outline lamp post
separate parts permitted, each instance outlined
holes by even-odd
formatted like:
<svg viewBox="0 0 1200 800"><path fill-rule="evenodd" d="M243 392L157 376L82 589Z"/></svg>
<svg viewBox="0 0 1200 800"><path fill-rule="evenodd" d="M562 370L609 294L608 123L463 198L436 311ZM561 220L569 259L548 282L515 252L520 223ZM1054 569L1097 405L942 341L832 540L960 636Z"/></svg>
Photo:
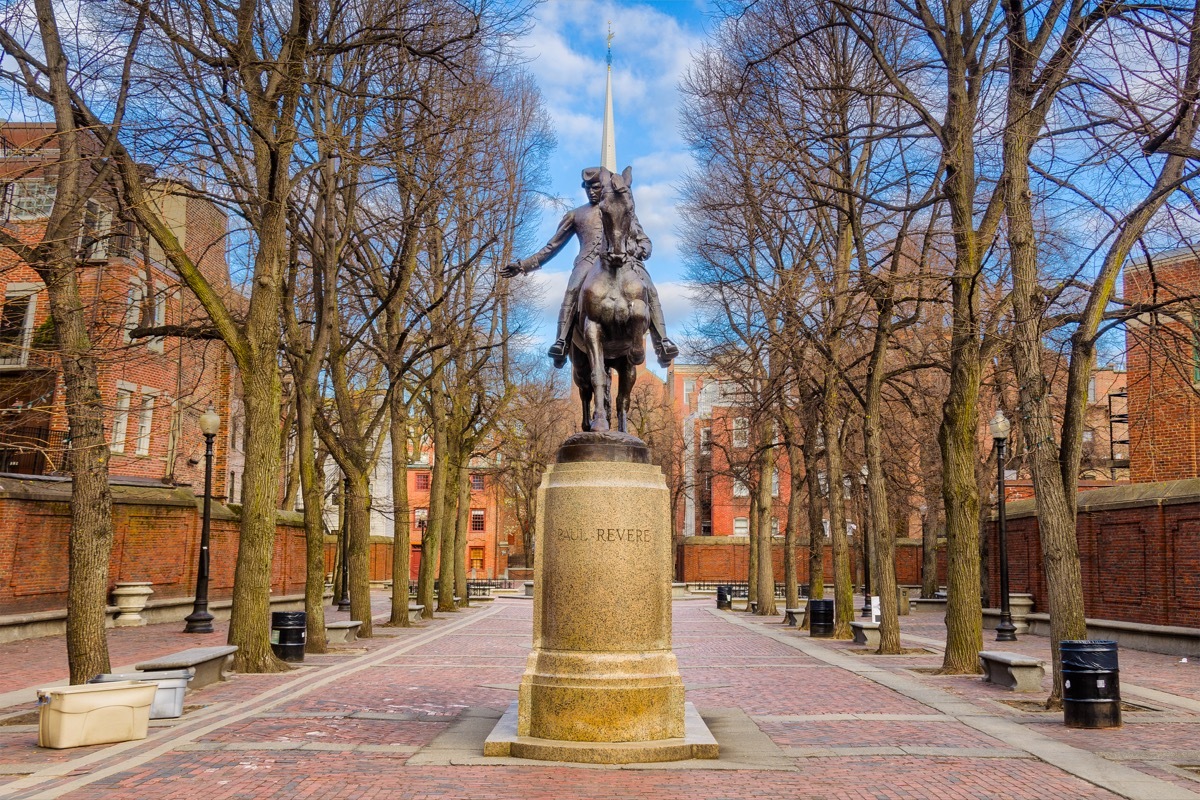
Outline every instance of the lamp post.
<svg viewBox="0 0 1200 800"><path fill-rule="evenodd" d="M343 520L340 533L341 543L341 594L337 606L338 611L350 611L351 606L348 588L348 580L349 576L348 561L349 550L348 545L348 524L349 520L348 509L348 503L350 487L350 479L346 477L343 483Z"/></svg>
<svg viewBox="0 0 1200 800"><path fill-rule="evenodd" d="M997 455L997 507L1000 572L1001 618L996 630L996 641L1017 641L1016 630L1011 617L1009 591L1009 571L1007 551L1005 480L1005 445L1011 429L1011 423L998 408L989 425Z"/></svg>
<svg viewBox="0 0 1200 800"><path fill-rule="evenodd" d="M871 589L871 570L869 516L869 498L867 492L867 485L868 467L864 464L860 471L860 485L862 490L863 510L861 522L863 557L864 589L864 603L861 614L863 618L872 618Z"/></svg>
<svg viewBox="0 0 1200 800"><path fill-rule="evenodd" d="M193 612L185 618L185 633L213 633L212 621L214 616L208 611L209 558L211 518L211 491L214 438L220 427L220 418L211 405L206 412L199 417L198 425L205 438L205 478L200 549Z"/></svg>

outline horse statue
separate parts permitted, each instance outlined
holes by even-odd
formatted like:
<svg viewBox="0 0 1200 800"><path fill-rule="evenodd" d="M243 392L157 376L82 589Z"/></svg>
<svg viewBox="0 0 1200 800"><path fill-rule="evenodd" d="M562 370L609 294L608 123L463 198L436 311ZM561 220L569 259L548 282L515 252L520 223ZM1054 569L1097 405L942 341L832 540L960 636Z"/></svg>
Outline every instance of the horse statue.
<svg viewBox="0 0 1200 800"><path fill-rule="evenodd" d="M619 174L600 168L601 196L598 204L603 228L603 249L581 285L577 314L572 330L570 354L574 381L578 388L582 403L582 427L584 431L605 432L611 429L614 408L611 396L612 371L616 371L618 382L615 407L617 430L626 434L631 392L636 380L636 367L645 362L645 338L650 323L648 275L630 247L631 232L635 224L634 203L631 191L632 167Z"/></svg>

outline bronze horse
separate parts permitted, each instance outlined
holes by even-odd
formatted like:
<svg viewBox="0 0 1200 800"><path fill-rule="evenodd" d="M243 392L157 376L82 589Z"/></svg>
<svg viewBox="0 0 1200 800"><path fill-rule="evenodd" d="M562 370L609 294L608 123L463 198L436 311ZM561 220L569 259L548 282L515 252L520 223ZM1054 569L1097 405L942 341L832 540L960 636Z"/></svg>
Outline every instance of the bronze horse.
<svg viewBox="0 0 1200 800"><path fill-rule="evenodd" d="M628 167L620 175L601 168L601 198L598 204L604 233L603 250L582 283L570 351L574 379L582 400L582 428L586 431L610 431L612 422L611 371L616 370L618 381L616 404L617 431L626 432L630 397L636 378L636 367L645 361L645 337L649 324L649 300L644 268L632 254L630 240L635 219L633 198L631 192L632 168Z"/></svg>

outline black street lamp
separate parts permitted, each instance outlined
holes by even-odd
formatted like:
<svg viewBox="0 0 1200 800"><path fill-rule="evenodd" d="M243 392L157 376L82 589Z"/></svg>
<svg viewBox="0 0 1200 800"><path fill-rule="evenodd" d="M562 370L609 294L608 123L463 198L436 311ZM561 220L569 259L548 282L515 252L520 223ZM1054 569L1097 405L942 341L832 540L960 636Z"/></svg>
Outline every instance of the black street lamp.
<svg viewBox="0 0 1200 800"><path fill-rule="evenodd" d="M861 483L863 504L862 508L861 529L863 557L864 589L864 603L861 614L862 618L872 618L871 587L871 570L869 524L869 497L867 493L867 485L868 467L864 464L861 468Z"/></svg>
<svg viewBox="0 0 1200 800"><path fill-rule="evenodd" d="M1005 481L1005 445L1011 429L1011 423L998 408L989 425L997 455L997 502L1001 605L1001 618L996 630L996 641L1017 641L1016 630L1011 618L1009 590L1009 570L1007 550Z"/></svg>
<svg viewBox="0 0 1200 800"><path fill-rule="evenodd" d="M209 558L211 518L211 492L214 437L220 428L220 418L211 406L199 417L198 425L205 438L205 478L200 549L193 612L185 618L185 633L213 633L212 621L214 617L208 610Z"/></svg>
<svg viewBox="0 0 1200 800"><path fill-rule="evenodd" d="M341 539L341 595L338 601L337 610L348 612L351 608L348 586L349 571L348 566L348 556L349 552L347 531L349 519L348 510L348 504L350 485L350 479L346 477L343 484L343 519L340 533Z"/></svg>

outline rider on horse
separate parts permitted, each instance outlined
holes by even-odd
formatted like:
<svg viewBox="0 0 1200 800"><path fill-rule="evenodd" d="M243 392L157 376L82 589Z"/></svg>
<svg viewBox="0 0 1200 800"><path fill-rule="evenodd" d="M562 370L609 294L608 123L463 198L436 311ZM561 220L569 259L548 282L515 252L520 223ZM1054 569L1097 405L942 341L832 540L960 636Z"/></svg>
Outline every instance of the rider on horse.
<svg viewBox="0 0 1200 800"><path fill-rule="evenodd" d="M499 273L506 277L529 273L540 268L560 251L573 236L578 238L580 246L568 283L559 316L556 339L548 352L555 366L561 368L566 362L572 325L576 317L580 287L591 268L597 263L603 247L603 228L598 204L601 197L601 167L593 167L582 170L582 185L590 202L567 213L560 222L555 233L544 247L532 256L506 265ZM648 287L651 337L660 365L666 367L678 356L678 348L667 336L659 296L642 262L651 255L651 243L636 219L633 223L631 254L635 260L632 265Z"/></svg>

